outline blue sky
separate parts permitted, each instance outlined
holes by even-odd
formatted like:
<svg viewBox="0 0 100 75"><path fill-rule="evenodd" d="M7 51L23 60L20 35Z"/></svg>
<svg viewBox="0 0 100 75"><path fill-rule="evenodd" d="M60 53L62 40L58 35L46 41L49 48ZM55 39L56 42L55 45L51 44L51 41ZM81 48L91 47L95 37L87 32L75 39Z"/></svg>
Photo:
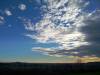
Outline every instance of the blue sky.
<svg viewBox="0 0 100 75"><path fill-rule="evenodd" d="M87 56L88 59L92 57L94 58L95 56L98 60L99 58L99 53L98 55L99 50L99 46L100 42L99 42L94 46L95 42L100 41L99 39L97 41L94 39L99 38L99 35L100 34L94 35L94 34L100 32L97 28L100 23L97 19L99 19L100 18L100 14L98 17L98 15L100 12L100 1L98 0L76 0L75 4L74 4L73 0L64 0L61 1L49 0L2 0L0 2L0 62L24 62L22 61L29 62L49 62L47 63L54 62L61 62L63 63L68 62L72 62L77 60L76 57L79 57L84 58ZM91 28L90 24L93 24L95 22L94 30ZM91 34L89 33L93 31L94 31L96 31ZM96 17L95 20L93 17ZM72 9L76 9L75 11ZM80 17L84 17L83 19ZM70 16L68 15L73 14ZM92 19L90 18L93 18L93 21ZM86 35L90 34L89 35L89 36ZM84 24L83 26L81 25ZM94 50L95 48L95 52Z"/></svg>

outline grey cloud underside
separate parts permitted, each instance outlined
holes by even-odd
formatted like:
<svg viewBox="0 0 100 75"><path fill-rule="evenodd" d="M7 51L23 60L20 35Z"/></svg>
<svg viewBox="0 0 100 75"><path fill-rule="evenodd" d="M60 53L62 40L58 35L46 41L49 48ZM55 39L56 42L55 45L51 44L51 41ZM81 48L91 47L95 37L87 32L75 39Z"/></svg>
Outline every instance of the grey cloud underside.
<svg viewBox="0 0 100 75"><path fill-rule="evenodd" d="M89 42L90 42L92 43L88 46L83 47L84 53L88 55L92 55L92 54L97 56L100 57L100 10L98 10L94 12L91 17L86 20L85 22L86 26L82 27L81 30L82 32L86 34L87 38L85 39Z"/></svg>
<svg viewBox="0 0 100 75"><path fill-rule="evenodd" d="M100 11L96 11L93 15L94 16L89 17L91 18L85 21L86 26L82 27L81 31L85 33L86 35L87 33L87 41L89 41L93 43L95 43L95 44L100 42Z"/></svg>

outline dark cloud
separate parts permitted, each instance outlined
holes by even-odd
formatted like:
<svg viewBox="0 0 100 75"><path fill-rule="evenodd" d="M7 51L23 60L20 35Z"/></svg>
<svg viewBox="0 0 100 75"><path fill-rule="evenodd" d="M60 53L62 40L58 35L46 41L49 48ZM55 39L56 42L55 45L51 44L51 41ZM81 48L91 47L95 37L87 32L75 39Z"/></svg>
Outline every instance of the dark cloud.
<svg viewBox="0 0 100 75"><path fill-rule="evenodd" d="M80 55L95 55L100 57L100 11L96 11L91 15L92 16L88 18L85 22L86 25L85 26L81 28L81 32L85 33L87 37L86 40L91 43L90 44L89 46L82 47L80 48L81 52Z"/></svg>

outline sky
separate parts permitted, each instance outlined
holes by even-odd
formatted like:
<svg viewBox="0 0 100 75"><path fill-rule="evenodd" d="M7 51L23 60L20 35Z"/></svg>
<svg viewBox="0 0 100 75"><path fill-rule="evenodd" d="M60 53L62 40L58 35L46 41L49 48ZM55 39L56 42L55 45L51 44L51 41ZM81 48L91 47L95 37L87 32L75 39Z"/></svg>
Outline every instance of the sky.
<svg viewBox="0 0 100 75"><path fill-rule="evenodd" d="M74 63L78 61L79 59L83 62L93 62L100 61L100 1L98 0L0 0L0 62L23 62L42 63Z"/></svg>

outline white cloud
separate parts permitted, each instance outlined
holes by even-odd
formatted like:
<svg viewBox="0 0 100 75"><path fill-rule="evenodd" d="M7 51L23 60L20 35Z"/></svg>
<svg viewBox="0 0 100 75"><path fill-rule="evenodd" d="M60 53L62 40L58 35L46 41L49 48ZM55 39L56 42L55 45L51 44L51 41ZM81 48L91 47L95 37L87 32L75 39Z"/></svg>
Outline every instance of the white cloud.
<svg viewBox="0 0 100 75"><path fill-rule="evenodd" d="M24 23L25 29L30 31L34 31L35 27L34 29L34 25L31 21L31 20L26 21L27 20L23 20L25 21Z"/></svg>
<svg viewBox="0 0 100 75"><path fill-rule="evenodd" d="M31 24L32 23L28 21L27 25L25 25L25 27L27 30L36 31L39 33L35 35L33 34L29 34L25 35L28 36L32 38L33 39L37 40L37 42L44 43L49 43L54 42L52 43L57 43L60 45L57 47L58 51L60 47L60 49L68 50L72 50L81 46L88 45L90 45L88 44L90 43L85 40L86 39L86 35L81 32L80 33L80 28L85 25L84 22L84 21L86 18L87 14L83 14L85 13L81 10L89 4L89 2L85 2L81 0L59 0L61 1L57 0L56 1L54 0L49 0L44 2L47 2L47 8L45 8L45 11L48 7L48 10L44 15L43 19L39 22L36 24L35 25ZM42 48L42 51L43 52L45 53L46 52L49 50L50 52L52 49L53 48L49 49L48 49ZM37 49L33 48L34 51L34 49L38 51L40 50L41 51L40 49ZM72 53L75 54L79 54L76 52ZM61 55L56 53L56 56ZM55 53L55 51L57 50L53 49ZM48 53L51 55L53 54Z"/></svg>
<svg viewBox="0 0 100 75"><path fill-rule="evenodd" d="M34 51L34 50L38 51L36 50L41 51L46 51L48 52L51 51L49 52L56 51L51 48L45 48L39 47L35 47L31 49Z"/></svg>
<svg viewBox="0 0 100 75"><path fill-rule="evenodd" d="M26 5L24 4L20 4L18 7L19 9L23 11L24 10L26 10Z"/></svg>
<svg viewBox="0 0 100 75"><path fill-rule="evenodd" d="M0 16L0 25L4 23L4 17L2 16Z"/></svg>
<svg viewBox="0 0 100 75"><path fill-rule="evenodd" d="M12 14L10 10L6 9L5 12L5 13L7 16L11 16Z"/></svg>

